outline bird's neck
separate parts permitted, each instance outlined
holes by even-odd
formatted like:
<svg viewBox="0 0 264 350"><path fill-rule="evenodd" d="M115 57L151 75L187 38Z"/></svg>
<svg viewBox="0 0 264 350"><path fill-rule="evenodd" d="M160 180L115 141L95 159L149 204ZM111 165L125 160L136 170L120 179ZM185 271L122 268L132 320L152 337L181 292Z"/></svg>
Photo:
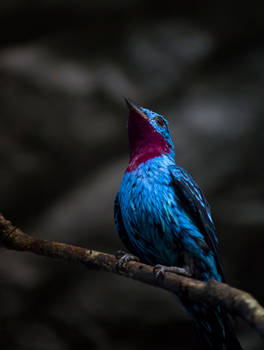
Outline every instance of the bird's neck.
<svg viewBox="0 0 264 350"><path fill-rule="evenodd" d="M130 154L130 160L127 168L126 171L127 172L135 171L141 163L146 163L148 160L163 156L165 156L172 159L174 158L174 152L170 150L169 146L165 148L161 147L157 147L157 145L148 145L148 146L140 148L140 149L132 151Z"/></svg>

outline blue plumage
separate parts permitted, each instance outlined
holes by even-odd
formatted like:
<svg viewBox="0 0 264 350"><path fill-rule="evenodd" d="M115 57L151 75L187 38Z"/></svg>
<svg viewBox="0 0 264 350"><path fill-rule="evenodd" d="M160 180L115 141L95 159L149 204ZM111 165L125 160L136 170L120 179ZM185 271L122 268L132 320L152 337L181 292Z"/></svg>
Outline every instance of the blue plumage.
<svg viewBox="0 0 264 350"><path fill-rule="evenodd" d="M191 273L192 277L204 281L211 279L223 281L223 271L214 224L212 220L209 206L200 188L187 172L176 164L174 158L174 147L170 135L167 122L164 117L147 109L136 106L127 100L129 109L128 132L130 148L130 161L115 200L115 223L121 239L130 252L139 257L141 261L151 265L161 264L167 266L187 267ZM185 299L181 301L196 320L209 349L241 349L241 348L233 333L227 317L222 309L218 308L214 310L205 305L194 305Z"/></svg>

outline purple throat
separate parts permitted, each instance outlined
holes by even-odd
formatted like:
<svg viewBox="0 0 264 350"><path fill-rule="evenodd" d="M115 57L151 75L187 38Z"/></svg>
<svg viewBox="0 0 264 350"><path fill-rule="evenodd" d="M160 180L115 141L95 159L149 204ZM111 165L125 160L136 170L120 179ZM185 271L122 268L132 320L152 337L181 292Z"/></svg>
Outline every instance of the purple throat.
<svg viewBox="0 0 264 350"><path fill-rule="evenodd" d="M130 172L136 170L138 166L142 163L144 163L150 159L160 156L165 153L170 153L170 147L168 143L162 135L155 130L153 126L149 122L147 117L143 117L134 111L130 111L129 115L128 124L128 135L130 151L130 161L126 170L126 172Z"/></svg>

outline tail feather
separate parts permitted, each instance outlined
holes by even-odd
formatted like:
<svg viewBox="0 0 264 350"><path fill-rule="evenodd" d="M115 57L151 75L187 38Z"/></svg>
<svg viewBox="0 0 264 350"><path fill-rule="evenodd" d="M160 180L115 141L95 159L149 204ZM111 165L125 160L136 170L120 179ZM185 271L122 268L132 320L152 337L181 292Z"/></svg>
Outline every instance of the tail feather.
<svg viewBox="0 0 264 350"><path fill-rule="evenodd" d="M195 320L202 338L204 342L208 349L221 350L243 350L236 336L231 323L225 311L220 307L216 309L208 308L208 306L200 305L192 305L184 303L185 306Z"/></svg>

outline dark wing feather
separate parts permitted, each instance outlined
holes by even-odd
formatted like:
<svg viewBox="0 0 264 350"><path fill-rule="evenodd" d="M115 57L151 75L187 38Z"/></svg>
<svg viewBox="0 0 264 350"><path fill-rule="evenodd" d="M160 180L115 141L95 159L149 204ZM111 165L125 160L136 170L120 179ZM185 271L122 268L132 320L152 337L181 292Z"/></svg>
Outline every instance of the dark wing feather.
<svg viewBox="0 0 264 350"><path fill-rule="evenodd" d="M118 194L117 192L114 203L114 217L116 228L118 232L120 239L129 252L137 256L138 256L138 253L135 248L132 244L128 237L127 232L124 225L122 216L119 201Z"/></svg>
<svg viewBox="0 0 264 350"><path fill-rule="evenodd" d="M218 242L215 231L215 227L211 217L209 205L204 196L201 190L194 180L190 176L186 171L179 167L171 167L171 172L173 181L172 182L175 192L179 198L182 204L192 220L198 228L203 235L206 243L210 250L212 250L215 256L219 272L224 280L222 264L218 246Z"/></svg>

